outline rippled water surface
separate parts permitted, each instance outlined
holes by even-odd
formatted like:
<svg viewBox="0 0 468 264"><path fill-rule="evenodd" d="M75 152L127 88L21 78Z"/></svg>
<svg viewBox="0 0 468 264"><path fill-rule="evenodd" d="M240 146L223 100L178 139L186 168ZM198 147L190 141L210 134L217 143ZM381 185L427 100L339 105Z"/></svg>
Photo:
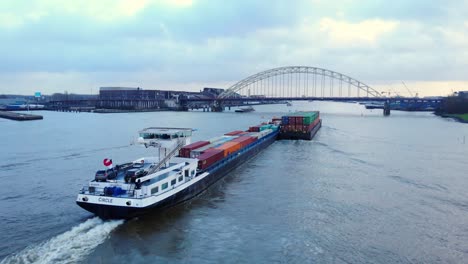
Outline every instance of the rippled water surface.
<svg viewBox="0 0 468 264"><path fill-rule="evenodd" d="M3 263L166 263L314 263L379 263L440 262L462 263L468 261L468 125L436 117L429 113L414 113L392 112L392 116L384 118L379 110L369 111L355 104L297 102L292 106L256 106L257 112L240 114L236 113L170 112L148 113L105 114L42 112L44 121L16 122L0 119L0 180L2 188L0 195L0 257ZM322 111L323 126L313 141L279 141L228 175L200 196L180 206L128 221L103 221L78 207L74 201L78 191L100 167L103 158L110 157L117 163L148 155L148 149L130 145L139 129L150 126L192 127L198 129L193 140L201 140L259 123L268 118L299 109Z"/></svg>

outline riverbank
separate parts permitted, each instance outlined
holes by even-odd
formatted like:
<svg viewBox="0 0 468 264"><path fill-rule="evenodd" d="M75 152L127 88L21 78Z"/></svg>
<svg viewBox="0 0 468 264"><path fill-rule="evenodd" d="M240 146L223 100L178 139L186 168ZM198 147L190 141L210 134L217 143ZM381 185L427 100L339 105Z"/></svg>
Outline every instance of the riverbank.
<svg viewBox="0 0 468 264"><path fill-rule="evenodd" d="M464 123L468 123L468 113L462 114L447 114L435 113L435 114L445 118L450 118L454 119L459 122Z"/></svg>
<svg viewBox="0 0 468 264"><path fill-rule="evenodd" d="M464 113L466 114L453 114L447 115L447 116L455 119L459 121L459 122L468 123L468 113Z"/></svg>
<svg viewBox="0 0 468 264"><path fill-rule="evenodd" d="M156 109L137 109L133 110L115 109L96 109L90 112L99 113L124 113L143 112L152 112L171 111L178 111L178 109L174 108L160 108Z"/></svg>

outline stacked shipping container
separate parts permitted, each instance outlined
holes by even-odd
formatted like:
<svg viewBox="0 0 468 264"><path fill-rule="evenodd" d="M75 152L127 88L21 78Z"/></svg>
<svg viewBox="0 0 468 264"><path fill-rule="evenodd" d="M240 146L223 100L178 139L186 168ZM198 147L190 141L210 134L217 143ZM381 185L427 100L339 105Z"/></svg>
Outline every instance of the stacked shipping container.
<svg viewBox="0 0 468 264"><path fill-rule="evenodd" d="M193 150L207 145L211 143L208 141L199 141L185 146L179 150L179 156L189 158L190 156L190 152Z"/></svg>
<svg viewBox="0 0 468 264"><path fill-rule="evenodd" d="M229 136L233 136L238 135L244 132L244 131L237 130L235 131L229 132L224 134L224 135Z"/></svg>
<svg viewBox="0 0 468 264"><path fill-rule="evenodd" d="M229 141L231 142L227 142L220 146L216 148L224 151L224 157L226 157L231 154L239 150L240 150L241 146L242 145L238 142L237 142Z"/></svg>
<svg viewBox="0 0 468 264"><path fill-rule="evenodd" d="M199 159L198 168L203 170L214 164L224 158L244 148L253 143L257 140L269 134L273 131L278 130L278 126L263 123L265 124L250 127L247 132L238 130L226 133L224 136L213 138L207 141L201 141L193 143L183 147L179 152L179 157L194 158Z"/></svg>
<svg viewBox="0 0 468 264"><path fill-rule="evenodd" d="M198 168L201 169L205 169L210 166L216 162L220 160L224 157L224 152L223 150L215 149L212 148L207 150L197 158L199 159L198 163Z"/></svg>
<svg viewBox="0 0 468 264"><path fill-rule="evenodd" d="M317 125L320 120L318 110L313 112L299 112L289 115L282 117L282 121L281 130L283 132L297 132L308 133Z"/></svg>
<svg viewBox="0 0 468 264"><path fill-rule="evenodd" d="M272 124L262 124L264 125L253 126L249 128L248 132L260 132L268 129L277 130L278 127L276 125Z"/></svg>
<svg viewBox="0 0 468 264"><path fill-rule="evenodd" d="M241 148L243 148L254 142L254 141L258 139L256 137L246 136L242 136L232 140L234 142L238 142L241 146Z"/></svg>

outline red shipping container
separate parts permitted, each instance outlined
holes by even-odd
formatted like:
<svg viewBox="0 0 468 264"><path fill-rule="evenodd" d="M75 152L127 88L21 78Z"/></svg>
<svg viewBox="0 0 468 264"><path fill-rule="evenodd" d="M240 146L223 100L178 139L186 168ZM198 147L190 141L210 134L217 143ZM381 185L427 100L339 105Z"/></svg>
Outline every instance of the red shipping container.
<svg viewBox="0 0 468 264"><path fill-rule="evenodd" d="M224 158L224 152L223 150L213 149L207 149L205 152L198 157L198 169L202 170L207 168L223 158Z"/></svg>
<svg viewBox="0 0 468 264"><path fill-rule="evenodd" d="M260 126L254 126L250 127L248 131L251 132L260 132Z"/></svg>
<svg viewBox="0 0 468 264"><path fill-rule="evenodd" d="M303 123L303 117L302 116L298 116L297 118L296 116L296 125L302 125Z"/></svg>
<svg viewBox="0 0 468 264"><path fill-rule="evenodd" d="M241 144L241 148L243 148L245 147L256 140L256 138L248 136L244 136L231 140L231 142L239 142Z"/></svg>
<svg viewBox="0 0 468 264"><path fill-rule="evenodd" d="M291 116L289 116L289 125L295 125L296 124L296 120L295 117Z"/></svg>
<svg viewBox="0 0 468 264"><path fill-rule="evenodd" d="M241 133L243 133L243 131L242 131L236 130L238 131L234 131L227 133L223 134L227 136L232 136L237 135Z"/></svg>
<svg viewBox="0 0 468 264"><path fill-rule="evenodd" d="M190 158L190 152L195 149L200 148L209 144L211 143L208 141L199 141L191 144L187 145L183 147L179 150L179 156L182 157Z"/></svg>
<svg viewBox="0 0 468 264"><path fill-rule="evenodd" d="M309 125L307 130L308 132L310 131L319 123L320 119L318 117L316 120Z"/></svg>

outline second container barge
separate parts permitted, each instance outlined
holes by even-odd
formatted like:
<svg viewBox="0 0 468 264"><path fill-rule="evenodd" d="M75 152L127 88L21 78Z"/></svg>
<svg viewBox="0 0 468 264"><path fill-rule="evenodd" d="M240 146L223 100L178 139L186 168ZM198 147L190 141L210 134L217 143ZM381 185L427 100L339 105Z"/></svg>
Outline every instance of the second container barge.
<svg viewBox="0 0 468 264"><path fill-rule="evenodd" d="M317 110L312 112L298 112L288 115L282 117L281 120L280 133L277 139L289 139L296 140L294 139L311 140L320 128L322 122L320 118L320 114Z"/></svg>

